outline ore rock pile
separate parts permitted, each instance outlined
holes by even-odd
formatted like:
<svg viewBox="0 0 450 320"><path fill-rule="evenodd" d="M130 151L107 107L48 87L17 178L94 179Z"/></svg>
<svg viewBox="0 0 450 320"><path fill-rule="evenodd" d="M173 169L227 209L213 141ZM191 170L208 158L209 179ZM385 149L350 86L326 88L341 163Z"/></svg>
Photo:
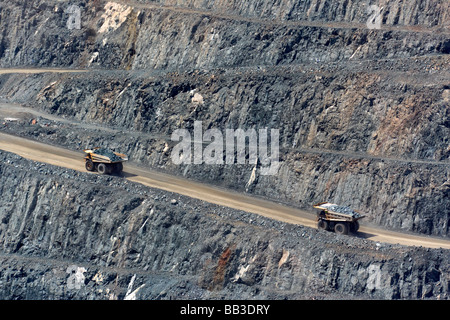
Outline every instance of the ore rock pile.
<svg viewBox="0 0 450 320"><path fill-rule="evenodd" d="M329 211L333 211L335 212L349 215L353 217L354 218L359 218L363 216L349 207L345 206L337 205L332 204L334 205L327 206Z"/></svg>
<svg viewBox="0 0 450 320"><path fill-rule="evenodd" d="M107 157L113 162L121 161L122 159L122 158L118 156L112 151L108 149L104 148L100 148L100 149L95 150L95 153L99 155Z"/></svg>

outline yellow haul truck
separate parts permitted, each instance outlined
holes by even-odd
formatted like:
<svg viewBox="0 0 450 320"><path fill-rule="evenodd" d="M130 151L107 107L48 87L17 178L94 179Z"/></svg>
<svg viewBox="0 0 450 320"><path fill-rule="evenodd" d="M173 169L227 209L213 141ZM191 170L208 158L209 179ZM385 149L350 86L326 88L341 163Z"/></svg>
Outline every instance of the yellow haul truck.
<svg viewBox="0 0 450 320"><path fill-rule="evenodd" d="M84 152L86 153L85 160L85 166L88 171L96 171L102 174L106 174L115 173L120 174L123 169L123 162L127 161L128 157L124 154L115 152L105 148L95 148L93 149L85 149Z"/></svg>
<svg viewBox="0 0 450 320"><path fill-rule="evenodd" d="M333 230L339 234L347 234L350 232L356 233L359 228L359 220L365 217L358 212L348 207L335 204L327 202L322 202L314 205L313 207L320 210L317 215L318 227L320 229L332 231Z"/></svg>

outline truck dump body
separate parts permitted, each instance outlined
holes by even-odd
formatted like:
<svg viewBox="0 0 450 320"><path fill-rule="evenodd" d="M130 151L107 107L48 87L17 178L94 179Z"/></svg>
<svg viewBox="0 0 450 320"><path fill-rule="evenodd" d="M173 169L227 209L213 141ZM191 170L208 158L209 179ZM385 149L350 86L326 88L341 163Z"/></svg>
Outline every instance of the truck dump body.
<svg viewBox="0 0 450 320"><path fill-rule="evenodd" d="M94 162L112 163L119 162L123 162L128 160L128 158L125 154L117 153L105 148L96 148L92 149L86 149L83 151L87 153L86 158L90 159Z"/></svg>
<svg viewBox="0 0 450 320"><path fill-rule="evenodd" d="M320 209L326 211L328 211L328 213L345 220L352 219L360 219L364 217L364 216L350 208L350 207L345 206L341 206L339 205L326 202L322 202L324 203L319 203L315 205L314 204L314 208Z"/></svg>

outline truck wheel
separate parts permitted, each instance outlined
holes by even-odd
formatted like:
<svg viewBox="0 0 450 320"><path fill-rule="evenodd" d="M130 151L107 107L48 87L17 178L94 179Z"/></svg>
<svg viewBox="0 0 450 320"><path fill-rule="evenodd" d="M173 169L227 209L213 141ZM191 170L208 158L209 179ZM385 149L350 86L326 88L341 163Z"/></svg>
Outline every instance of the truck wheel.
<svg viewBox="0 0 450 320"><path fill-rule="evenodd" d="M89 171L94 171L95 169L94 163L90 160L86 160L85 165L86 170Z"/></svg>
<svg viewBox="0 0 450 320"><path fill-rule="evenodd" d="M318 229L325 230L329 229L328 228L328 222L326 220L320 219L319 218L318 225Z"/></svg>
<svg viewBox="0 0 450 320"><path fill-rule="evenodd" d="M358 221L354 221L351 225L350 231L356 233L359 229L359 223Z"/></svg>
<svg viewBox="0 0 450 320"><path fill-rule="evenodd" d="M98 163L97 170L100 174L104 174L107 173L107 169L106 164L102 163L100 163L99 165Z"/></svg>
<svg viewBox="0 0 450 320"><path fill-rule="evenodd" d="M123 168L123 164L120 162L116 163L115 163L114 167L114 171L118 174L120 174L122 172Z"/></svg>
<svg viewBox="0 0 450 320"><path fill-rule="evenodd" d="M337 223L334 228L334 229L337 234L341 234L346 235L348 234L348 225L345 223Z"/></svg>

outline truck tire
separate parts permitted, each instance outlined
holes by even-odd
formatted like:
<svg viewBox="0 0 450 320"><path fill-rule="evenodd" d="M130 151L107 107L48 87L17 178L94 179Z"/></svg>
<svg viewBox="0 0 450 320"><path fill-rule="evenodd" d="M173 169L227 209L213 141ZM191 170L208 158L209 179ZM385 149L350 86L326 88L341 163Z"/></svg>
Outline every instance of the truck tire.
<svg viewBox="0 0 450 320"><path fill-rule="evenodd" d="M326 220L320 219L318 221L317 227L318 225L318 229L324 230L328 230L328 222Z"/></svg>
<svg viewBox="0 0 450 320"><path fill-rule="evenodd" d="M341 234L346 235L348 234L348 227L347 223L344 223L340 222L335 225L334 230L337 234Z"/></svg>
<svg viewBox="0 0 450 320"><path fill-rule="evenodd" d="M359 222L357 221L353 221L355 222L351 223L350 230L351 232L356 233L359 229Z"/></svg>
<svg viewBox="0 0 450 320"><path fill-rule="evenodd" d="M114 171L115 173L120 174L122 172L123 168L123 164L120 162L116 163L114 165Z"/></svg>
<svg viewBox="0 0 450 320"><path fill-rule="evenodd" d="M93 162L90 160L86 160L85 165L86 170L89 171L93 171L95 170L95 166Z"/></svg>
<svg viewBox="0 0 450 320"><path fill-rule="evenodd" d="M101 174L106 174L108 170L107 166L105 166L107 165L103 163L99 163L97 166L97 171Z"/></svg>

